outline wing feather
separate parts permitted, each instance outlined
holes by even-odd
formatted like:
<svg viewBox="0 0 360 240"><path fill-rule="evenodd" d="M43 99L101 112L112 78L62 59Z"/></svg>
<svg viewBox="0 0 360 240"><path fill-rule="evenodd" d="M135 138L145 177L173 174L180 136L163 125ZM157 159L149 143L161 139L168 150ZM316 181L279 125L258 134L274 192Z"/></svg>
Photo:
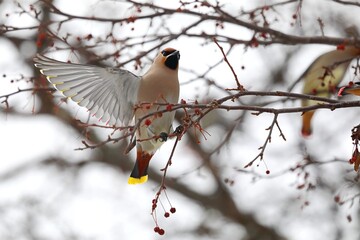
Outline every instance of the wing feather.
<svg viewBox="0 0 360 240"><path fill-rule="evenodd" d="M35 65L47 78L64 96L68 97L74 101L80 106L87 108L90 113L108 124L121 126L126 125L133 119L134 111L134 106L137 101L137 96L141 78L126 70L110 68L104 68L88 65L60 62L38 54L34 59Z"/></svg>

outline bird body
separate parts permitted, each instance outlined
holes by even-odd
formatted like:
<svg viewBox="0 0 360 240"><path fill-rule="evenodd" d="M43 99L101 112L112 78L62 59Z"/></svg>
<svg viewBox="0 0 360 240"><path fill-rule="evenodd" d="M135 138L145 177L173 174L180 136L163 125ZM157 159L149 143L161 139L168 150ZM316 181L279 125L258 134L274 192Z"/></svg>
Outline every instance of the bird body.
<svg viewBox="0 0 360 240"><path fill-rule="evenodd" d="M318 57L310 66L305 72L302 77L304 80L303 93L305 94L328 98L333 93L336 91L336 88L343 78L347 70L352 59L360 55L360 49L352 46L348 46L342 50L336 50L328 52ZM303 136L309 136L311 133L311 121L315 111L308 111L303 113L302 120L303 118L302 128L302 132ZM302 107L319 104L322 102L311 100L306 99L302 101Z"/></svg>
<svg viewBox="0 0 360 240"><path fill-rule="evenodd" d="M155 152L163 143L172 130L172 123L174 119L175 112L165 112L159 115L155 112L166 109L166 106L161 106L156 103L177 103L179 96L178 65L180 54L177 50L170 48L166 48L158 54L147 73L141 77L137 76L126 70L113 68L105 68L89 65L60 62L38 54L34 59L35 65L60 92L64 95L77 103L81 106L87 108L92 115L112 126L121 126L128 125L135 116L135 123L141 121L136 133L137 159L133 170L128 181L129 184L143 183L147 181L147 169L150 161ZM154 113L154 115L149 116L147 115ZM146 115L148 119L143 119Z"/></svg>
<svg viewBox="0 0 360 240"><path fill-rule="evenodd" d="M136 109L135 116L135 121L137 122L145 116L152 112L156 112L166 109L166 106L160 106L155 103L173 103L178 102L179 94L179 84L177 72L179 67L172 69L165 65L164 58L160 56L158 56L149 70L143 77L138 93L138 103L146 103L144 107ZM156 151L163 143L160 138L155 139L162 133L170 134L173 130L172 123L176 112L165 112L160 115L162 116L156 115L150 116L147 120L151 122L148 126L144 120L136 134L138 142L136 146L137 150L137 160L128 182L131 184L141 183L147 181L147 171L148 163Z"/></svg>

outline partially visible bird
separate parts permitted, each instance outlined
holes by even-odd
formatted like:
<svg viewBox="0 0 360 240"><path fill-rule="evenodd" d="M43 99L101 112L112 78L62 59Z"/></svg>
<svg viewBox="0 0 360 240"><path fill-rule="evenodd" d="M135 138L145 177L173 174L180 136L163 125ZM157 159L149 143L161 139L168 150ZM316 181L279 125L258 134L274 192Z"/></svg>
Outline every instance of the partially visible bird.
<svg viewBox="0 0 360 240"><path fill-rule="evenodd" d="M344 47L346 48L339 48L321 55L313 62L301 77L304 81L302 93L310 95L315 95L321 97L329 98L336 90L336 88L343 78L352 60L360 55L360 48L349 46ZM312 131L311 126L311 121L315 111L308 111L303 113L302 119L302 129L301 131L303 136L310 136ZM302 100L302 107L320 104L321 102L310 100Z"/></svg>
<svg viewBox="0 0 360 240"><path fill-rule="evenodd" d="M340 87L339 91L338 92L338 96L340 97L344 95L350 94L360 96L360 82L354 82L356 83L351 82L346 86Z"/></svg>
<svg viewBox="0 0 360 240"><path fill-rule="evenodd" d="M166 106L160 106L155 103L169 103L173 104L178 102L179 96L178 68L180 56L180 52L172 48L166 48L158 54L150 68L142 77L137 76L126 70L113 68L105 68L91 65L68 63L57 61L39 54L34 59L35 65L47 78L54 86L58 90L64 95L83 107L87 108L92 115L112 126L127 126L132 120L135 115L135 123L142 120L136 132L136 139L137 155L136 162L128 181L129 184L145 183L148 178L148 166L151 159L158 148L166 141L168 136L173 130L172 125L175 113L174 111L165 112L161 114L155 114L146 119L141 119L149 114L166 109Z"/></svg>

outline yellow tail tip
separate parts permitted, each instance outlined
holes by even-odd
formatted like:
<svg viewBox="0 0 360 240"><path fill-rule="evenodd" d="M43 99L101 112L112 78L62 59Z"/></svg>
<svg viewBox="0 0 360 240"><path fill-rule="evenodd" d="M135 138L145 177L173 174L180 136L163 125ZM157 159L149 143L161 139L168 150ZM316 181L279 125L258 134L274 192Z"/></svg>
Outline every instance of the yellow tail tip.
<svg viewBox="0 0 360 240"><path fill-rule="evenodd" d="M141 184L147 182L148 178L148 175L144 175L146 176L143 176L139 178L129 177L128 182L128 184Z"/></svg>

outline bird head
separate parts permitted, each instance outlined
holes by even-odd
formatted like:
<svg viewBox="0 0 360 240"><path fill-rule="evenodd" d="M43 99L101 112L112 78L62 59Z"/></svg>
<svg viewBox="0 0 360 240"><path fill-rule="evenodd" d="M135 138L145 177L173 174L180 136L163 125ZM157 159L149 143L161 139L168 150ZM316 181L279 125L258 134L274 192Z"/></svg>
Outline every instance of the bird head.
<svg viewBox="0 0 360 240"><path fill-rule="evenodd" d="M338 90L338 95L339 97L350 94L360 96L360 82L354 82L356 83L351 82L346 86L340 87L339 92Z"/></svg>
<svg viewBox="0 0 360 240"><path fill-rule="evenodd" d="M180 53L178 50L171 48L164 48L166 49L162 50L156 58L154 62L157 63L164 65L168 68L172 70L177 70L180 57Z"/></svg>

